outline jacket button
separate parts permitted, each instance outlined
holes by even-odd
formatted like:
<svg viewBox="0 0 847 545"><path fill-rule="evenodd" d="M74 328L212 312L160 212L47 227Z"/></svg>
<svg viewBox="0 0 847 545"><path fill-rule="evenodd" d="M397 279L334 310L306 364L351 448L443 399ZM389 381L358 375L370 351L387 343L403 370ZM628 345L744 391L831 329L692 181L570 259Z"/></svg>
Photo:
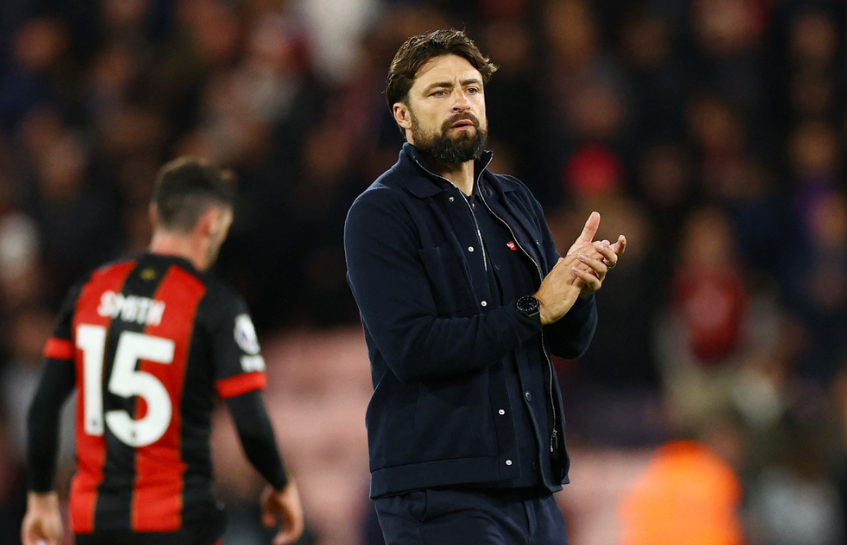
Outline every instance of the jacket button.
<svg viewBox="0 0 847 545"><path fill-rule="evenodd" d="M455 200L453 196L450 196L448 199L448 201L452 203Z"/></svg>
<svg viewBox="0 0 847 545"><path fill-rule="evenodd" d="M499 409L498 412L501 415L505 415L505 410L503 409Z"/></svg>
<svg viewBox="0 0 847 545"><path fill-rule="evenodd" d="M537 471L538 469L538 463L534 461L531 465L531 469L534 471Z"/></svg>
<svg viewBox="0 0 847 545"><path fill-rule="evenodd" d="M511 466L512 465L512 461L510 460L506 460L505 463L507 466Z"/></svg>
<svg viewBox="0 0 847 545"><path fill-rule="evenodd" d="M474 252L474 247L470 246L468 248L469 253L470 252Z"/></svg>
<svg viewBox="0 0 847 545"><path fill-rule="evenodd" d="M526 401L531 401L532 397L530 392L528 391L525 392L525 398L528 400Z"/></svg>
<svg viewBox="0 0 847 545"><path fill-rule="evenodd" d="M480 304L482 305L480 306L486 307L488 303L486 303L488 302L483 300Z"/></svg>

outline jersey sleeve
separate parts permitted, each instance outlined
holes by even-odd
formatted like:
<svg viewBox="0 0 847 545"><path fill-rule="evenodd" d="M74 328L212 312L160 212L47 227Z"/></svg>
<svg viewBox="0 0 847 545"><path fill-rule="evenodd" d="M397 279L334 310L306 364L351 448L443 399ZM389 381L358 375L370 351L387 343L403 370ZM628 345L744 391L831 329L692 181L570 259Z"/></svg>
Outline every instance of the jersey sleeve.
<svg viewBox="0 0 847 545"><path fill-rule="evenodd" d="M46 343L43 352L46 361L38 386L27 415L27 463L28 489L37 492L46 492L53 488L58 447L59 420L62 407L74 389L75 384L74 347L72 332L73 314L81 285L70 291L58 314L57 323L52 336Z"/></svg>
<svg viewBox="0 0 847 545"><path fill-rule="evenodd" d="M260 347L254 326L245 302L233 293L226 291L219 295L217 318L212 324L211 337L212 352L211 357L214 369L214 386L220 398L225 399L237 396L252 391L264 389L266 384L265 361L260 351Z"/></svg>
<svg viewBox="0 0 847 545"><path fill-rule="evenodd" d="M57 316L57 322L52 335L45 344L43 351L43 356L49 360L51 359L65 361L72 365L75 352L72 330L73 325L74 311L78 297L81 291L82 285L77 285L71 289L63 302L61 307Z"/></svg>

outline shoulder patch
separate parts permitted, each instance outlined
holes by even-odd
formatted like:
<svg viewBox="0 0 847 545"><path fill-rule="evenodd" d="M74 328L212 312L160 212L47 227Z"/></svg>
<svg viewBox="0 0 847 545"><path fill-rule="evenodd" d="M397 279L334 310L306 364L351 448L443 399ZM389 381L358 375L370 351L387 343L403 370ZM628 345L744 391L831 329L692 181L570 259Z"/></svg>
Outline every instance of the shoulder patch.
<svg viewBox="0 0 847 545"><path fill-rule="evenodd" d="M240 314L235 318L234 337L236 342L241 349L248 354L254 355L259 353L260 347L255 329L250 317L246 314Z"/></svg>

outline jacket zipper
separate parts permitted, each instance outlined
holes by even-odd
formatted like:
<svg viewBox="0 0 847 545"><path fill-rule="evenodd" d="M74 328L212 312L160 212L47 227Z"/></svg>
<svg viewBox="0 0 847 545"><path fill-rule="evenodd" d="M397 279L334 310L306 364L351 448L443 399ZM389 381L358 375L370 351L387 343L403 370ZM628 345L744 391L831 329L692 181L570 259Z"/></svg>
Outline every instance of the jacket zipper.
<svg viewBox="0 0 847 545"><path fill-rule="evenodd" d="M443 180L449 183L458 190L467 206L475 226L480 248L482 252L483 262L485 271L488 271L486 251L479 226L472 207L468 200L467 196L452 182L448 179L431 171L425 167L416 159L414 159L420 168L431 175ZM479 174L475 182L478 183L479 179ZM480 172L480 176L482 172L481 168Z"/></svg>
<svg viewBox="0 0 847 545"><path fill-rule="evenodd" d="M555 400L553 394L553 367L552 362L547 353L546 345L544 339L543 328L541 332L542 351L545 357L548 369L548 394L552 415L552 432L550 438L550 452L553 453L557 438L557 414ZM480 198L490 213L504 225L506 226L510 233L514 242L534 265L541 281L543 282L543 277L541 269L539 265L536 261L521 245L509 224L495 213L488 204L484 197L482 191L480 191Z"/></svg>
<svg viewBox="0 0 847 545"><path fill-rule="evenodd" d="M550 438L550 452L554 453L557 437L557 416L555 400L553 396L553 367L552 362L547 353L546 344L544 338L543 328L541 334L542 349L548 368L548 375L549 381L548 394L552 415L552 432ZM490 207L484 197L482 191L479 191L480 197L483 203L491 214L503 224L507 227L515 243L527 257L535 266L541 282L544 278L539 265L525 249L521 246L510 225L496 214ZM459 190L463 197L470 212L476 228L478 238L483 254L483 259L486 272L487 270L487 261L484 244L480 230L473 210L464 193ZM456 185L446 178L438 174L434 173L423 165L416 159L414 159L415 163L423 170L431 175L448 182L458 189ZM475 184L478 184L484 168L481 168L475 180Z"/></svg>

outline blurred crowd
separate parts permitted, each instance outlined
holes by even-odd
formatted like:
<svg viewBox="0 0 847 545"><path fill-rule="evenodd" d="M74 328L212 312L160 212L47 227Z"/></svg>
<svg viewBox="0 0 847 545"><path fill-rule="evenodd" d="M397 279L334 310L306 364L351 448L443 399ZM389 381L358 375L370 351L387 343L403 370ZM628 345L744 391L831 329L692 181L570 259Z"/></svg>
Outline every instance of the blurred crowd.
<svg viewBox="0 0 847 545"><path fill-rule="evenodd" d="M561 248L567 248L591 210L601 211L601 238L629 237L627 252L596 298L601 319L592 348L581 360L556 362L566 401L572 484L558 495L575 545L839 545L847 543L847 60L843 0L86 0L3 0L0 4L0 543L17 544L25 496L23 446L25 413L40 372L40 349L52 330L54 313L68 286L101 262L145 249L150 233L146 211L154 174L163 162L177 155L194 154L235 169L240 181L236 219L215 271L246 297L262 339L271 378L266 396L287 462L299 480L309 529L303 542L324 545L379 545L369 501L364 415L371 388L358 314L345 280L341 227L354 197L395 160L402 141L382 96L389 61L406 37L437 28L463 28L500 68L486 89L493 171L517 175L536 193ZM220 496L230 508L229 543L262 543L255 502L261 485L232 440L233 431L223 410L213 438ZM59 486L66 486L73 459L71 406L65 420Z"/></svg>

